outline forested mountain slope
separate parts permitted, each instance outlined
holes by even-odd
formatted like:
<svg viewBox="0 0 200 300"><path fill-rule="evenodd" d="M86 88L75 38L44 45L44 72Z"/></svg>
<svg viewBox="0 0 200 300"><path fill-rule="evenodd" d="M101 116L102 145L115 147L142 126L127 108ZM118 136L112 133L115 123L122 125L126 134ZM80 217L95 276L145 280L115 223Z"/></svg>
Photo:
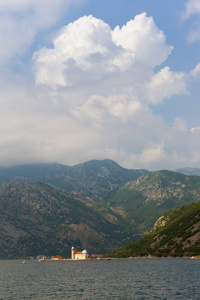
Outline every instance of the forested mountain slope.
<svg viewBox="0 0 200 300"><path fill-rule="evenodd" d="M172 210L167 213L158 221L154 231L134 243L129 244L115 252L105 256L118 257L126 257L149 256L166 257L170 256L175 257L180 257L184 256L188 257L195 256L200 256L200 202L193 204Z"/></svg>

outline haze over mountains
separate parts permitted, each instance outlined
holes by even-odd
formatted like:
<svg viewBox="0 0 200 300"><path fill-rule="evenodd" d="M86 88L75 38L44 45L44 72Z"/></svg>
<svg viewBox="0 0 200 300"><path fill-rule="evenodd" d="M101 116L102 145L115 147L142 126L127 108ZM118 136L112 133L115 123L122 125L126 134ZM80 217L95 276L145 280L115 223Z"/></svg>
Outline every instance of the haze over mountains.
<svg viewBox="0 0 200 300"><path fill-rule="evenodd" d="M73 166L72 167L55 163L53 164L44 164L24 165L5 168L4 166L0 168L0 184L13 180L17 180L26 183L37 182L41 182L54 185L54 186L65 189L68 191L76 192L83 196L93 197L93 198L97 199L105 197L108 193L116 189L123 184L129 181L137 179L141 175L148 171L146 170L134 170L122 168L115 162L111 160L104 160L102 161L95 160Z"/></svg>
<svg viewBox="0 0 200 300"><path fill-rule="evenodd" d="M164 170L150 173L146 170L131 170L123 168L113 161L109 160L94 160L71 167L58 164L48 164L28 165L5 168L0 168L0 258L6 258L21 257L25 249L27 255L34 256L39 254L52 255L60 254L64 257L70 255L70 249L72 245L81 250L85 248L91 253L102 253L111 252L137 239L150 231L157 219L172 208L200 201L200 176L189 176L175 172Z"/></svg>

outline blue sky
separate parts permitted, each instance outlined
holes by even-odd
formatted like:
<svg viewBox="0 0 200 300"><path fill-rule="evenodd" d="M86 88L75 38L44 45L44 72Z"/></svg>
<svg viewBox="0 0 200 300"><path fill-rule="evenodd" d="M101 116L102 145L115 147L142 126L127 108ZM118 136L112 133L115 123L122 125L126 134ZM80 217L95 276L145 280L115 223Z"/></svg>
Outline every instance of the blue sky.
<svg viewBox="0 0 200 300"><path fill-rule="evenodd" d="M167 169L175 169L181 167L200 167L200 122L199 118L200 106L200 0L171 1L149 0L142 1L134 0L109 0L105 1L85 0L8 0L4 3L0 3L0 36L1 40L0 59L0 128L1 132L0 147L0 166L7 166L30 163L47 162L55 162L72 165L93 159L111 158L126 168L145 168L150 170Z"/></svg>

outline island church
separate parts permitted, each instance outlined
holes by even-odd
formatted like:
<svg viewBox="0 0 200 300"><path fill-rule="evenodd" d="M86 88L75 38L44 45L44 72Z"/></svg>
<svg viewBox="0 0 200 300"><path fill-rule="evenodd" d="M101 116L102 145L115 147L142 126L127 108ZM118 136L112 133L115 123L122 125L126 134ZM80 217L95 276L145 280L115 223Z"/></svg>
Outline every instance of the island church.
<svg viewBox="0 0 200 300"><path fill-rule="evenodd" d="M74 260L83 260L90 259L90 255L88 254L86 250L84 250L80 252L76 252L74 251L74 247L72 247L71 252L71 259Z"/></svg>

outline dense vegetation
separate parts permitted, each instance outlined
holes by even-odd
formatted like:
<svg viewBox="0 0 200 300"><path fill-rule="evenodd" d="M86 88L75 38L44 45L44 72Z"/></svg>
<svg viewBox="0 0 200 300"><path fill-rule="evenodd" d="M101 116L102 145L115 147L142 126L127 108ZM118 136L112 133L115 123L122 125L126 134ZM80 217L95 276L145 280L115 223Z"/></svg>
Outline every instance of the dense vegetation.
<svg viewBox="0 0 200 300"><path fill-rule="evenodd" d="M134 243L129 244L115 252L105 255L109 257L118 257L116 258L125 257L152 256L162 257L166 257L170 256L174 257L191 256L195 256L200 255L200 202L172 210L163 216L163 219L167 219L165 226L160 226L155 230L146 236L140 239Z"/></svg>

